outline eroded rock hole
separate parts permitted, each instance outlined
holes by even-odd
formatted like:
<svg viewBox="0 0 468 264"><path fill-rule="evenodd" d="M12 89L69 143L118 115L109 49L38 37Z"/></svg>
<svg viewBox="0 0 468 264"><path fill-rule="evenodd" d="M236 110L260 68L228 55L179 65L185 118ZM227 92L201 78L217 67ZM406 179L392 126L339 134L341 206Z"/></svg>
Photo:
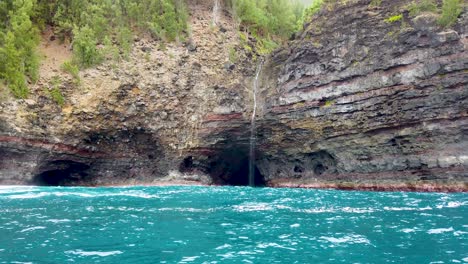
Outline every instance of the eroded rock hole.
<svg viewBox="0 0 468 264"><path fill-rule="evenodd" d="M315 164L314 171L315 175L320 175L324 173L328 168L322 164L317 164L316 166Z"/></svg>
<svg viewBox="0 0 468 264"><path fill-rule="evenodd" d="M235 148L230 148L222 152L208 164L208 171L215 184L239 186L249 186L249 156L247 151ZM256 166L254 167L254 180L255 186L264 186L265 182L264 178Z"/></svg>
<svg viewBox="0 0 468 264"><path fill-rule="evenodd" d="M181 163L179 167L179 171L182 172L192 172L194 168L193 157L191 156L187 157L181 162Z"/></svg>
<svg viewBox="0 0 468 264"><path fill-rule="evenodd" d="M67 160L57 160L46 163L43 167L42 165L39 171L40 171L33 179L33 184L43 186L72 186L77 185L85 179L88 175L87 170L91 167L88 165L83 163Z"/></svg>
<svg viewBox="0 0 468 264"><path fill-rule="evenodd" d="M293 168L294 172L299 173L300 173L304 172L304 168L303 167L299 165L295 165L294 170Z"/></svg>

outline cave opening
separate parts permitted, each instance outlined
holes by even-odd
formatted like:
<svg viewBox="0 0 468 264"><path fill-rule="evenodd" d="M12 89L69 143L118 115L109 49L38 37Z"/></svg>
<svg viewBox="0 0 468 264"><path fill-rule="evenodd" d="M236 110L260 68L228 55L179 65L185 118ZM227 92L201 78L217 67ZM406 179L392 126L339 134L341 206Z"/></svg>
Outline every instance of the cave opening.
<svg viewBox="0 0 468 264"><path fill-rule="evenodd" d="M87 172L90 167L89 165L83 163L67 160L56 160L54 161L48 162L43 166L41 166L40 172L36 174L32 181L33 185L44 186L72 186L77 185L84 179L89 176L88 172Z"/></svg>
<svg viewBox="0 0 468 264"><path fill-rule="evenodd" d="M248 151L240 148L236 148L229 148L219 153L216 158L211 160L208 165L208 172L215 184L237 186L249 186L249 158ZM265 186L265 180L256 165L254 168L254 183L255 187L261 187Z"/></svg>

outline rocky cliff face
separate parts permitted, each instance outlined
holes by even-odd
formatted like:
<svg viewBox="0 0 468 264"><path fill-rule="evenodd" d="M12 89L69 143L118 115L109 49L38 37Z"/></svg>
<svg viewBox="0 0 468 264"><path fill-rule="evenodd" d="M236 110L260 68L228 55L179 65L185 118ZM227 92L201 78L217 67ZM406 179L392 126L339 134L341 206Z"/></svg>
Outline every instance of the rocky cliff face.
<svg viewBox="0 0 468 264"><path fill-rule="evenodd" d="M249 89L255 66L251 63L253 54L245 54L239 46L236 27L229 13L221 12L217 27L212 25L212 1L192 1L190 7L192 37L185 42L173 43L163 43L143 38L137 38L129 60L120 62L109 61L98 67L81 72L81 85L74 85L71 77L60 71L57 54L64 54L68 51L47 36L41 46L48 56L41 67L41 80L36 84L31 85L32 95L29 100L19 100L7 97L0 101L0 184L90 185L147 184L166 182L196 182L211 183L212 179L205 175L207 168L193 170L190 156L209 151L218 153L216 146L241 127L246 130L251 97ZM43 91L50 87L54 75L62 80L60 87L65 96L65 105L60 107ZM230 54L235 51L236 64L230 63Z"/></svg>
<svg viewBox="0 0 468 264"><path fill-rule="evenodd" d="M434 14L423 14L411 18L405 10L403 20L390 23L384 20L404 8L407 1L385 1L378 7L370 5L370 0L360 0L322 10L297 38L268 58L260 80L256 182L272 186L362 188L379 189L391 187L402 189L467 190L468 168L468 89L467 18L466 9L452 29L439 28ZM203 2L191 4L193 39L184 45L161 46L161 44L138 38L130 61L121 63L117 67L111 63L83 72L81 88L71 88L70 79L65 81L62 88L66 91L66 105L61 109L40 93L49 82L45 79L35 85L37 97L24 101L5 99L0 107L0 184L91 185L185 183L220 184L247 184L249 127L252 99L253 78L256 66L253 54L245 54L239 44L236 30L228 13L220 15L221 27L211 27L211 5ZM233 47L237 52L238 60L235 65L228 61Z"/></svg>
<svg viewBox="0 0 468 264"><path fill-rule="evenodd" d="M435 14L424 13L412 18L405 9L406 1L384 1L377 7L370 5L370 1L352 1L346 5L337 6L332 10L322 10L297 40L271 57L268 79L276 77L277 82L268 82L265 89L266 98L261 135L262 143L259 149L264 158L259 162L260 171L272 186L310 186L335 184L344 188L360 184L365 188L377 188L386 184L410 188L427 183L445 183L457 182L466 188L468 172L468 64L467 13L463 13L457 25L450 30L438 27ZM402 12L403 19L395 22L386 22L398 12Z"/></svg>

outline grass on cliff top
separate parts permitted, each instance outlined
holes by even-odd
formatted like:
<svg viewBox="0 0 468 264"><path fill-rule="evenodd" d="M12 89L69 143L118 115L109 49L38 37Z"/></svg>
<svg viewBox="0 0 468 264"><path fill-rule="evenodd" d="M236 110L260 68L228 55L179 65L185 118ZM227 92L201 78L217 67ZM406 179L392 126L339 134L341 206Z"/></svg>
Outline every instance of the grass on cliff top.
<svg viewBox="0 0 468 264"><path fill-rule="evenodd" d="M436 0L420 0L418 1L414 1L409 4L408 8L410 16L414 17L424 12L428 12L437 14L441 14L440 15L438 22L441 27L448 27L453 26L456 22L462 11L462 0L443 0L440 9Z"/></svg>
<svg viewBox="0 0 468 264"><path fill-rule="evenodd" d="M296 32L302 28L303 18L304 6L300 0L231 0L226 2L227 8L232 10L240 25L240 30L256 39L255 51L261 55L269 53L291 37Z"/></svg>
<svg viewBox="0 0 468 264"><path fill-rule="evenodd" d="M446 27L451 26L455 24L462 11L461 2L463 0L444 0L443 3L441 16L439 20L439 24L444 27Z"/></svg>
<svg viewBox="0 0 468 264"><path fill-rule="evenodd" d="M153 38L165 41L174 41L180 39L184 39L188 31L187 21L188 13L184 0L127 0L113 1L91 0L1 0L0 5L0 62L0 80L4 81L16 98L25 98L29 95L28 84L36 82L38 78L39 60L36 49L40 38L40 31L48 27L52 27L55 33L62 41L69 40L72 44L74 58L73 63L76 67L84 68L93 66L101 62L106 55L104 51L112 49L119 59L128 57L133 40L133 31L137 34L150 34ZM98 45L105 47L98 49Z"/></svg>

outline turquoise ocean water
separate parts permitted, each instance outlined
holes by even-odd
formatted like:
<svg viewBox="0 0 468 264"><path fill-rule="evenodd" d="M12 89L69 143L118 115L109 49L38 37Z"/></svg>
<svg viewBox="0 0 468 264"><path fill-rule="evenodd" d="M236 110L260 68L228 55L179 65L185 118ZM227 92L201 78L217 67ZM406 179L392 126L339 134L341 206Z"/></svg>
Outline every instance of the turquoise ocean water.
<svg viewBox="0 0 468 264"><path fill-rule="evenodd" d="M0 187L0 263L468 263L468 194L347 192L330 190L280 189L237 187L143 187L121 188L61 188L39 187Z"/></svg>

